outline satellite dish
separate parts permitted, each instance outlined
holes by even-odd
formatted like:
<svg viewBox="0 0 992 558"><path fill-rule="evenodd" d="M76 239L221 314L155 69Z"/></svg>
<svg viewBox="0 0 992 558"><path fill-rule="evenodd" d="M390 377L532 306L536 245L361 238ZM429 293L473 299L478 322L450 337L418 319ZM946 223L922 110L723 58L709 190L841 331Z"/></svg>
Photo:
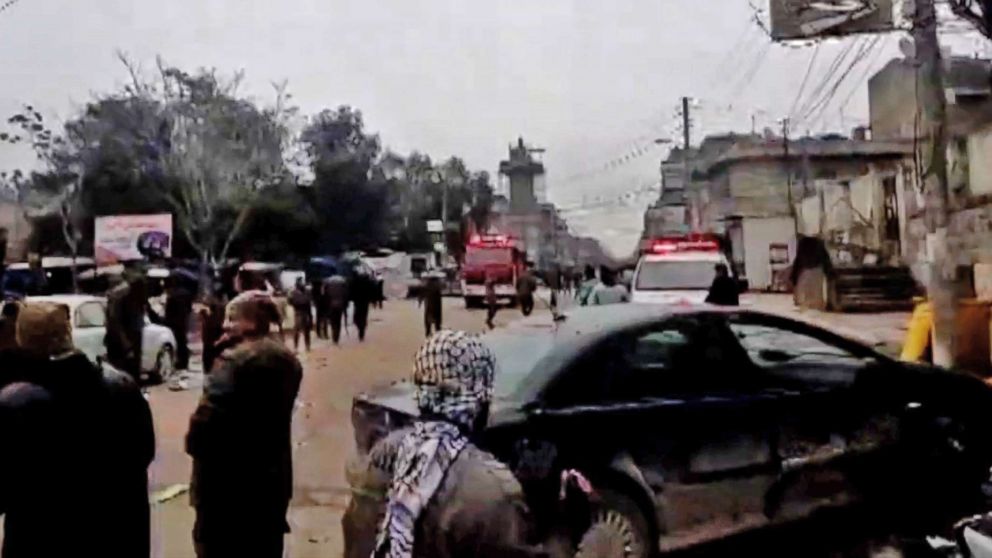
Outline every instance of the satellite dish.
<svg viewBox="0 0 992 558"><path fill-rule="evenodd" d="M906 59L916 59L916 47L914 41L906 37L904 37L899 40L898 46L900 51Z"/></svg>

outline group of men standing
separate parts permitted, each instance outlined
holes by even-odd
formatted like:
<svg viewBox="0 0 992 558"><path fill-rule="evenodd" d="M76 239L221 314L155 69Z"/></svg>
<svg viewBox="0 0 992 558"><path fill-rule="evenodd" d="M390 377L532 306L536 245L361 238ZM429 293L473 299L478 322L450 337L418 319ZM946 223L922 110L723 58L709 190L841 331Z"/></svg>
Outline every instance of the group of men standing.
<svg viewBox="0 0 992 558"><path fill-rule="evenodd" d="M0 352L0 445L5 452L0 464L0 514L5 517L2 558L84 556L138 558L150 556L148 470L156 450L151 408L130 373L93 363L73 345L68 307L54 302L6 303L0 330L15 334L12 344L5 336ZM197 513L192 539L199 558L238 556L281 557L287 510L292 491L290 423L302 376L302 365L273 330L281 316L272 298L262 291L240 293L224 309L223 333L214 344L215 356L207 367L203 395L190 420L185 449L192 457L191 502ZM125 326L135 319L126 306L140 300L142 281L131 281L107 312L125 312L119 317ZM124 330L120 339L107 338L120 362L131 365L136 349ZM99 513L88 512L79 507L99 505Z"/></svg>
<svg viewBox="0 0 992 558"><path fill-rule="evenodd" d="M372 304L382 306L383 298L381 282L368 273L354 273L349 280L340 274L335 274L321 280L314 281L309 287L303 277L297 280L294 288L289 294L289 303L294 313L294 348L299 349L299 338L303 337L306 350L311 350L311 332L315 332L319 339L331 339L335 345L340 342L342 326L347 329L347 312L350 304L352 311L352 320L357 330L359 340L364 341L367 332L369 311Z"/></svg>

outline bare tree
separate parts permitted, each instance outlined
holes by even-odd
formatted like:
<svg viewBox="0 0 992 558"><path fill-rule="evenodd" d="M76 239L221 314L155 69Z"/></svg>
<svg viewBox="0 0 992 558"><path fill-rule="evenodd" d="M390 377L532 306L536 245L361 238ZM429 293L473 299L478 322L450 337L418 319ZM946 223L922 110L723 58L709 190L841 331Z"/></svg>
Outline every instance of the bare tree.
<svg viewBox="0 0 992 558"><path fill-rule="evenodd" d="M992 39L992 0L948 0L948 5L953 13L973 26L979 32L987 38Z"/></svg>

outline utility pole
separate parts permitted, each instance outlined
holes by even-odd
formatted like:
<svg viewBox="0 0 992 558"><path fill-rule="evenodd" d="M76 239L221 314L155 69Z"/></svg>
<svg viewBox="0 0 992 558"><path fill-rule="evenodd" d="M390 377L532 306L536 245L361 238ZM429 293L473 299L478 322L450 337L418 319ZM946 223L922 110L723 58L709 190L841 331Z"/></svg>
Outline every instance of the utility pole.
<svg viewBox="0 0 992 558"><path fill-rule="evenodd" d="M782 121L783 154L785 166L787 193L787 202L789 206L789 214L792 216L794 224L794 231L798 236L799 230L799 224L792 191L792 166L790 156L789 134L790 130L790 119L786 116Z"/></svg>
<svg viewBox="0 0 992 558"><path fill-rule="evenodd" d="M682 110L683 132L683 146L686 151L688 151L690 144L690 125L691 121L690 116L690 98L684 96L682 99Z"/></svg>
<svg viewBox="0 0 992 558"><path fill-rule="evenodd" d="M690 99L686 96L682 96L682 109L681 114L682 118L683 138L682 171L682 179L683 197L689 189L689 184L691 176L689 167L690 163L690 156L689 151L691 142L690 129L691 124L690 107Z"/></svg>
<svg viewBox="0 0 992 558"><path fill-rule="evenodd" d="M955 363L955 319L957 308L955 293L956 265L949 253L947 241L949 199L947 173L947 147L946 106L940 48L938 36L935 0L916 0L912 34L915 48L916 76L923 115L924 128L927 132L927 148L923 156L923 190L925 202L925 221L927 228L927 275L925 279L933 316L933 363L950 368Z"/></svg>

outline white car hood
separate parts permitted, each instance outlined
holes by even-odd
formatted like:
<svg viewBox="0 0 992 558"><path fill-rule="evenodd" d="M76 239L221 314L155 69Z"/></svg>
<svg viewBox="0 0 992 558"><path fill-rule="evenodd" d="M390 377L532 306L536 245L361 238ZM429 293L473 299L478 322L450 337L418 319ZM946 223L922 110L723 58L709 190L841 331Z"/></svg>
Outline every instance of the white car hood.
<svg viewBox="0 0 992 558"><path fill-rule="evenodd" d="M671 290L641 291L635 290L632 294L631 302L653 304L703 304L708 294L708 290Z"/></svg>

